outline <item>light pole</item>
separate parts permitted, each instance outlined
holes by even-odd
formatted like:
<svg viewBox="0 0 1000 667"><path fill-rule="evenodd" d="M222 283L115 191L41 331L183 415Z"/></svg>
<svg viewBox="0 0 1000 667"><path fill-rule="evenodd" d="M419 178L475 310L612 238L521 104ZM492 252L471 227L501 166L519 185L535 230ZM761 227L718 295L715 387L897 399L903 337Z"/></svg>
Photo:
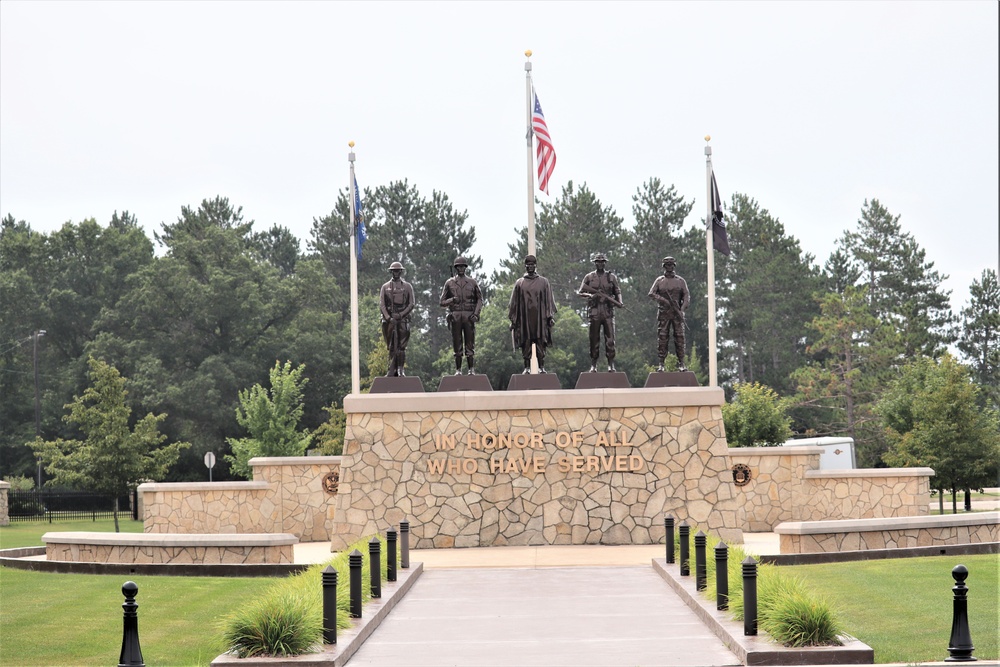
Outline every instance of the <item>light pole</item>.
<svg viewBox="0 0 1000 667"><path fill-rule="evenodd" d="M33 359L34 381L34 405L35 431L36 439L40 437L40 406L39 383L38 344L38 339L46 334L46 330L36 330L33 335ZM38 462L37 477L38 475L37 486L38 490L41 491L42 462L39 457Z"/></svg>

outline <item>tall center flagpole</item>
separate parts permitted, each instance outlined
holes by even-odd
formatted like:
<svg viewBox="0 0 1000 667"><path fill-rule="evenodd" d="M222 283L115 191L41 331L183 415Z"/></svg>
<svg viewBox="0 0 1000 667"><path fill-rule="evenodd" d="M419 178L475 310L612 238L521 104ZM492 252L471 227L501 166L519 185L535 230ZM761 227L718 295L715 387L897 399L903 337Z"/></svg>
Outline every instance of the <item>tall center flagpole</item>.
<svg viewBox="0 0 1000 667"><path fill-rule="evenodd" d="M357 222L355 218L355 178L354 169L355 155L353 151L354 142L350 141L348 146L352 149L349 153L348 158L350 167L349 182L349 196L348 207L350 211L350 280L351 290L350 294L351 324L351 366L352 394L360 394L360 376L358 306L357 249Z"/></svg>
<svg viewBox="0 0 1000 667"><path fill-rule="evenodd" d="M711 387L718 387L717 356L717 341L715 291L715 270L714 263L713 230L712 162L711 158L712 152L711 146L705 146L706 164L706 200L707 204L706 227L707 277L708 342L709 372L709 383ZM706 142L710 141L710 136L705 136Z"/></svg>
<svg viewBox="0 0 1000 667"><path fill-rule="evenodd" d="M535 229L534 186L535 188L534 171L535 167L532 149L533 129L532 117L533 109L533 96L531 75L532 67L530 60L532 53L531 49L524 51L527 59L525 63L526 81L526 131L527 165L528 220L527 229L527 254L536 255ZM538 373L538 366L534 343L532 349L530 365L531 373Z"/></svg>
<svg viewBox="0 0 1000 667"><path fill-rule="evenodd" d="M533 102L531 73L532 69L530 58L532 54L532 50L526 50L525 55L527 59L524 66L526 74L526 129L527 168L528 219L527 232L527 254L535 255L536 250L535 243L534 176L534 160L532 148L533 128L532 120Z"/></svg>

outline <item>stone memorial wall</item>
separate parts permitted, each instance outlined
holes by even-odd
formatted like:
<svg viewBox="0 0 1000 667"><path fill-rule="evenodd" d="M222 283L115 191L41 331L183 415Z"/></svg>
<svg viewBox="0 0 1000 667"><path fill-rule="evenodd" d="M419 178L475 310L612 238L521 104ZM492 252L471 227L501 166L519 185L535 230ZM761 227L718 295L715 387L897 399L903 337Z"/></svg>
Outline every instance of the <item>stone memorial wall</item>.
<svg viewBox="0 0 1000 667"><path fill-rule="evenodd" d="M723 390L714 388L666 388L559 391L481 392L435 394L351 395L343 402L348 419L332 537L332 550L339 550L362 536L380 533L406 517L410 522L412 548L561 544L651 544L663 540L663 517L667 513L735 542L742 542L743 511L737 500L721 416Z"/></svg>

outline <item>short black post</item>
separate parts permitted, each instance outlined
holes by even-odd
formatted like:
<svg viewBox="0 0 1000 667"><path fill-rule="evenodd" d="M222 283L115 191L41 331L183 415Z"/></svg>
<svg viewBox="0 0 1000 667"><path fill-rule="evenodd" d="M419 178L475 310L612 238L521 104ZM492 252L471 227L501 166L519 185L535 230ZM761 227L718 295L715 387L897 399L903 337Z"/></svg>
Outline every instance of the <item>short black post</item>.
<svg viewBox="0 0 1000 667"><path fill-rule="evenodd" d="M757 562L749 555L742 563L743 578L744 620L744 636L756 636L758 629L757 576Z"/></svg>
<svg viewBox="0 0 1000 667"><path fill-rule="evenodd" d="M387 563L387 581L394 582L397 580L397 532L394 528L390 527L387 531L386 535L387 549L386 557Z"/></svg>
<svg viewBox="0 0 1000 667"><path fill-rule="evenodd" d="M409 569L409 540L410 526L409 521L404 519L400 521L400 567L403 569Z"/></svg>
<svg viewBox="0 0 1000 667"><path fill-rule="evenodd" d="M352 618L362 618L362 572L363 556L356 548L349 556L350 613Z"/></svg>
<svg viewBox="0 0 1000 667"><path fill-rule="evenodd" d="M689 553L690 549L689 540L690 528L686 522L683 522L678 526L680 546L680 576L690 576Z"/></svg>
<svg viewBox="0 0 1000 667"><path fill-rule="evenodd" d="M948 649L949 657L945 658L945 662L961 662L978 660L973 655L974 648L971 637L968 616L967 599L968 589L964 583L969 573L967 568L961 564L952 569L952 575L956 583L952 589L954 594L953 607L953 620Z"/></svg>
<svg viewBox="0 0 1000 667"><path fill-rule="evenodd" d="M122 604L123 611L123 635L119 663L119 667L145 667L142 657L138 633L137 613L138 605L135 600L138 592L138 586L133 581L126 581L121 589L126 601Z"/></svg>
<svg viewBox="0 0 1000 667"><path fill-rule="evenodd" d="M369 542L370 583L371 597L375 599L381 598L381 543L378 537L374 535Z"/></svg>
<svg viewBox="0 0 1000 667"><path fill-rule="evenodd" d="M327 644L337 644L337 587L338 571L332 566L328 565L321 573L323 596L323 642Z"/></svg>
<svg viewBox="0 0 1000 667"><path fill-rule="evenodd" d="M700 591L707 589L707 575L706 536L704 532L699 530L694 537L695 553L696 590Z"/></svg>
<svg viewBox="0 0 1000 667"><path fill-rule="evenodd" d="M715 548L717 602L717 610L728 610L728 545L721 540Z"/></svg>
<svg viewBox="0 0 1000 667"><path fill-rule="evenodd" d="M666 564L672 564L675 562L674 547L675 549L674 538L674 517L671 515L667 515L664 519L666 550Z"/></svg>

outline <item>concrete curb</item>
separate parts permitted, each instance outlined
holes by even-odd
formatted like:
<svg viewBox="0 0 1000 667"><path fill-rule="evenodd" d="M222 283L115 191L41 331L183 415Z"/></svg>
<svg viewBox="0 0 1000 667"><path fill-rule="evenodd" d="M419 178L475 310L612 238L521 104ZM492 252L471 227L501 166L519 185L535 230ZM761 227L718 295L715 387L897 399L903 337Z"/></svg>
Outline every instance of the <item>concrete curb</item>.
<svg viewBox="0 0 1000 667"><path fill-rule="evenodd" d="M292 563L282 564L221 564L139 563L108 563L46 560L45 557L46 547L26 547L0 550L0 565L14 569L49 573L74 574L172 576L245 577L277 577L295 574L310 568L309 564Z"/></svg>
<svg viewBox="0 0 1000 667"><path fill-rule="evenodd" d="M423 563L413 563L411 568L397 570L397 582L382 581L382 598L371 600L364 608L362 618L356 622L351 629L338 632L338 644L326 646L319 652L290 657L254 658L239 658L230 654L222 654L210 663L212 667L223 665L239 665L243 667L274 667L280 665L309 665L315 667L343 667L410 589L423 572Z"/></svg>
<svg viewBox="0 0 1000 667"><path fill-rule="evenodd" d="M874 664L874 650L860 641L848 637L843 646L799 648L788 648L776 643L766 635L744 636L742 624L731 619L727 612L718 611L715 604L704 598L697 592L694 576L680 578L678 566L668 567L664 558L651 561L653 568L724 643L745 666L767 665L847 665Z"/></svg>

